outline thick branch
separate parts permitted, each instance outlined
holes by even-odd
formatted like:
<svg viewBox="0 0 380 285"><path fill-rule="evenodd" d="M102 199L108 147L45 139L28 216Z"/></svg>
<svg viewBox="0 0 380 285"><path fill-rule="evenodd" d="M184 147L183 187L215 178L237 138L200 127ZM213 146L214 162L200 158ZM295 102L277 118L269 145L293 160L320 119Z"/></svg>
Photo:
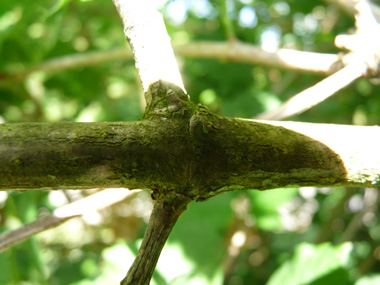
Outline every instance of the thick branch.
<svg viewBox="0 0 380 285"><path fill-rule="evenodd" d="M156 178L160 181L160 173L170 173L170 168L182 169L187 167L181 165L182 159L174 156L186 155L187 147L182 142L181 128L176 125L176 121L169 120L164 128L168 131L168 136L164 137L159 122L107 123L32 123L6 124L0 125L0 188L4 190L51 189L72 189L111 188L124 187L129 189L154 187ZM168 178L171 174L165 174L164 180L170 180L179 181L179 177ZM161 148L165 145L171 146L171 149ZM169 142L174 137L176 138L176 142ZM175 143L181 143L178 147Z"/></svg>
<svg viewBox="0 0 380 285"><path fill-rule="evenodd" d="M185 118L177 118L165 119L167 114L158 114L150 119L132 123L38 123L6 124L0 125L0 189L5 190L106 188L151 188L157 197L163 193L178 192L196 199L208 198L220 192L241 189L271 189L294 185L315 186L353 185L375 187L380 179L380 155L378 151L378 143L380 139L380 128L283 122L270 122L264 123L238 119L218 118L199 106L196 112L184 109L178 112L185 114Z"/></svg>

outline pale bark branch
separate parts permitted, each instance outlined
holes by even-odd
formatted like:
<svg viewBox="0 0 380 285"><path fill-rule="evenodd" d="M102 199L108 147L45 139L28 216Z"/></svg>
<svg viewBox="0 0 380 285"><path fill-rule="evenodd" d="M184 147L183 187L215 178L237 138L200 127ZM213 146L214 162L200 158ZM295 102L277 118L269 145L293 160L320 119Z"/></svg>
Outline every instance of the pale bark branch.
<svg viewBox="0 0 380 285"><path fill-rule="evenodd" d="M50 215L40 218L33 222L26 224L15 230L3 233L0 236L0 252L1 252L35 235L46 230L56 227L70 219L77 217L89 212L103 209L122 201L138 192L139 191L130 191L127 189L106 189L106 190L99 192L74 202L58 208Z"/></svg>
<svg viewBox="0 0 380 285"><path fill-rule="evenodd" d="M176 55L186 57L212 59L231 62L237 62L286 69L301 72L306 72L320 74L330 74L342 67L339 56L334 54L328 54L312 52L308 52L286 49L280 49L275 52L268 52L255 45L250 44L237 41L229 42L223 42L201 41L173 47ZM42 63L20 70L11 71L6 74L5 80L21 81L30 74L38 71L51 73L84 67L93 66L112 61L132 60L132 53L125 47L112 50L87 52L68 55L48 60ZM3 79L0 83L4 82Z"/></svg>
<svg viewBox="0 0 380 285"><path fill-rule="evenodd" d="M369 76L379 76L380 72L380 24L375 18L367 1L363 0L359 0L355 6L356 13L355 18L355 25L356 29L355 33L347 35L338 35L335 40L335 45L339 48L348 50L350 52L341 60L345 63L356 62L364 62L367 66L367 71L362 75Z"/></svg>
<svg viewBox="0 0 380 285"><path fill-rule="evenodd" d="M322 102L361 76L379 76L380 70L380 42L379 38L380 32L380 26L373 15L367 1L363 0L359 1L355 1L356 18L356 30L355 34L349 35L338 35L335 40L336 47L347 49L349 53L342 57L342 61L346 66L334 74L311 87L294 96L275 110L258 115L256 119L281 120L294 116L303 112Z"/></svg>
<svg viewBox="0 0 380 285"><path fill-rule="evenodd" d="M54 58L33 66L25 68L24 70L16 70L9 73L7 77L12 80L19 81L23 80L30 74L34 72L43 72L52 73L66 71L64 70L76 69L89 66L93 66L108 62L114 61L125 60L132 60L133 56L128 47L125 47L106 51L95 51L72 54L60 57Z"/></svg>
<svg viewBox="0 0 380 285"><path fill-rule="evenodd" d="M204 41L202 42L196 42L174 47L175 51L178 55L197 58L208 58L226 61L246 63L256 65L260 65L297 71L302 72L307 72L319 74L330 74L342 67L339 56L334 54L327 54L321 53L300 51L287 49L279 49L274 52L269 52L264 50L258 46L237 41L225 42L212 42Z"/></svg>
<svg viewBox="0 0 380 285"><path fill-rule="evenodd" d="M113 0L116 8L123 22L124 28L124 32L132 48L136 64L143 87L144 91L147 92L150 85L160 80L166 81L176 85L182 89L186 93L171 45L169 36L166 30L162 15L154 8L151 2L144 0L137 1L133 0ZM147 104L151 103L147 99Z"/></svg>
<svg viewBox="0 0 380 285"><path fill-rule="evenodd" d="M266 112L255 117L256 119L271 120L281 120L292 117L305 111L322 102L336 93L363 75L367 70L367 64L359 62L356 64L350 64L313 86L295 95L275 110Z"/></svg>

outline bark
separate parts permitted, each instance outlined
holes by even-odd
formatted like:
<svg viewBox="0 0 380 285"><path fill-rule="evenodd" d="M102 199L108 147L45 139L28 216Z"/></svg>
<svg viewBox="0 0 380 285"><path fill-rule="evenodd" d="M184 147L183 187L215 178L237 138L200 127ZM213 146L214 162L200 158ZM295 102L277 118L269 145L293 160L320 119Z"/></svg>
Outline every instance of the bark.
<svg viewBox="0 0 380 285"><path fill-rule="evenodd" d="M208 112L206 108L187 102L183 108L169 112L152 111L151 115L138 122L121 123L21 123L0 125L0 190L62 189L107 188L123 187L132 189L137 188L150 188L157 197L174 192L181 193L194 199L203 200L222 192L243 189L257 189L261 190L292 186L333 186L338 185L376 187L380 179L380 156L377 145L380 140L380 127L368 127L281 122L263 122L219 117Z"/></svg>
<svg viewBox="0 0 380 285"><path fill-rule="evenodd" d="M161 252L172 229L181 213L185 210L187 205L190 201L187 197L182 198L178 197L177 201L173 204L169 204L163 201L156 201L145 234L138 254L128 272L126 277L121 281L121 285L129 285L134 284L149 285L152 276Z"/></svg>
<svg viewBox="0 0 380 285"><path fill-rule="evenodd" d="M159 80L163 80L175 84L184 91L185 90L170 41L162 16L149 1L121 0L113 0L115 6L119 14L124 26L124 32L133 51L136 66L143 86L144 92L148 91L150 85ZM150 104L147 97L147 104Z"/></svg>

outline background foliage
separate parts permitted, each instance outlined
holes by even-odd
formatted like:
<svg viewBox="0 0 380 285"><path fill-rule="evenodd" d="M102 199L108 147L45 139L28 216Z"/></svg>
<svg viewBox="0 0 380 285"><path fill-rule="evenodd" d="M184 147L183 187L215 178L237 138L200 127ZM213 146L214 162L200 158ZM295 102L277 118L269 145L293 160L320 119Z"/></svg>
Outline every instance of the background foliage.
<svg viewBox="0 0 380 285"><path fill-rule="evenodd" d="M248 191L223 194L204 203L193 203L178 222L162 254L153 280L154 284L313 284L380 284L380 232L377 207L378 193L370 189L326 189L303 188L262 192ZM111 1L72 0L0 1L0 121L5 122L32 121L124 121L140 119L143 108L141 90L133 62L110 62L106 64L54 73L34 72L22 81L7 80L7 74L20 72L26 67L65 55L91 51L108 50L126 45L121 23ZM74 219L59 227L41 234L0 254L0 284L112 284L122 279L138 248L151 207L149 192L142 192L126 201L101 212ZM336 54L333 42L336 35L347 31L354 26L353 18L340 11L338 7L318 1L238 0L211 1L203 0L156 1L164 15L174 45L200 40L224 41L231 37L272 50L279 47ZM190 58L178 58L187 89L193 100L208 105L210 109L222 115L248 118L272 108L323 78L319 76L251 65ZM316 107L292 119L310 122L373 125L380 122L380 88L377 81L362 79ZM22 193L0 192L0 231L4 232L44 215L61 205L89 194L81 191L52 192L34 191Z"/></svg>

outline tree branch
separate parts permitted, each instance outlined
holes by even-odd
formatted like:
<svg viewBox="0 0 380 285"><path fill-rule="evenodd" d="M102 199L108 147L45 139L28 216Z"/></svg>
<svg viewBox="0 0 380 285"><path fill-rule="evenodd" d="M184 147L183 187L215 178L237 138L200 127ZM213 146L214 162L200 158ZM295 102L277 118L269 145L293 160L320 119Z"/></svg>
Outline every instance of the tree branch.
<svg viewBox="0 0 380 285"><path fill-rule="evenodd" d="M307 72L321 74L330 74L343 66L340 63L339 55L300 51L287 49L279 49L275 52L268 52L262 49L258 46L237 41L225 42L214 42L202 41L174 47L175 52L180 55L189 57L200 58L208 58L226 61L246 63L286 69L302 72Z"/></svg>
<svg viewBox="0 0 380 285"><path fill-rule="evenodd" d="M164 127L168 135L166 139L160 134L163 130L158 124L145 121L139 122L115 123L28 123L0 124L0 189L4 190L53 189L81 189L126 187L130 189L154 187L154 182L146 184L150 179L160 181L160 172L167 172L165 180L170 176L170 167L186 170L185 166L179 166L184 159L178 156L186 153L186 143L175 145L170 140L176 136L176 143L181 143L186 134L172 133L182 131L176 126L177 122L169 120ZM171 146L171 150L159 149L164 145ZM179 184L181 177L173 177L174 181ZM169 163L177 154L178 158ZM156 173L154 177L148 173Z"/></svg>
<svg viewBox="0 0 380 285"><path fill-rule="evenodd" d="M357 4L358 0L325 0L323 1L329 4L333 4L337 5L344 11L350 15L354 16L355 14L355 5ZM372 11L372 12L378 21L380 22L380 7L372 2L373 1L368 1L368 5L369 5Z"/></svg>
<svg viewBox="0 0 380 285"><path fill-rule="evenodd" d="M37 71L50 73L59 72L72 69L76 69L89 66L95 66L104 63L112 61L127 60L132 60L133 56L128 47L124 47L116 49L105 51L96 51L77 53L51 59L36 65L28 67L23 70L16 70L8 72L4 78L4 80L22 81L30 74Z"/></svg>
<svg viewBox="0 0 380 285"><path fill-rule="evenodd" d="M148 1L120 0L113 0L115 6L119 13L124 25L124 32L132 48L136 64L143 87L144 91L147 92L150 85L160 80L173 83L178 86L186 93L170 42L162 16ZM151 103L147 100L148 105Z"/></svg>
<svg viewBox="0 0 380 285"><path fill-rule="evenodd" d="M206 58L232 62L238 62L287 69L302 72L307 72L319 74L330 74L341 67L340 58L338 55L309 52L285 49L280 49L274 53L263 50L258 46L237 41L227 42L200 41L174 47L175 54L186 57L197 58ZM4 78L0 82L2 85L5 81L20 81L24 80L26 76L36 71L49 72L59 72L71 69L97 65L111 61L130 60L133 58L132 53L124 47L116 49L105 51L86 52L68 55L48 60L44 62L22 70L9 71Z"/></svg>
<svg viewBox="0 0 380 285"><path fill-rule="evenodd" d="M362 62L358 62L355 64L350 64L313 86L295 95L276 109L271 111L266 112L255 117L256 119L271 120L281 120L292 117L305 111L322 102L336 93L351 83L365 74L367 70L367 65Z"/></svg>
<svg viewBox="0 0 380 285"><path fill-rule="evenodd" d="M380 40L373 36L380 34L380 26L373 15L367 1L361 0L355 5L356 13L356 33L352 35L338 35L335 40L336 46L351 51L344 56L342 61L346 66L334 74L311 87L294 96L275 110L258 115L256 119L269 119L280 120L288 118L301 113L322 102L361 76L379 76L380 72Z"/></svg>
<svg viewBox="0 0 380 285"><path fill-rule="evenodd" d="M380 181L380 153L374 150L380 139L380 126L375 126L371 127L355 126L328 124L319 124L292 122L266 121L266 123L276 126L282 126L288 129L306 136L314 140L322 143L330 150L338 155L342 160L345 170L345 175L347 180L352 181L360 179L361 174L365 174L361 178L368 177L368 182L372 180L370 188L377 188ZM364 173L361 168L365 168L368 172ZM367 141L368 137L371 141Z"/></svg>
<svg viewBox="0 0 380 285"><path fill-rule="evenodd" d="M51 215L37 219L36 221L26 224L15 230L3 233L0 236L0 252L1 252L45 230L56 227L72 218L80 216L88 212L105 208L122 201L128 197L137 193L138 191L131 192L126 189L106 189L106 190L96 193L80 200L63 206L55 210Z"/></svg>
<svg viewBox="0 0 380 285"><path fill-rule="evenodd" d="M290 186L295 184L306 186L345 185L375 187L380 178L380 154L377 149L380 138L380 128L337 125L282 122L260 122L238 119L220 118L213 115L201 114L194 115L187 118L165 120L161 117L147 121L124 123L29 123L0 125L0 189L5 190L112 188L120 187L134 188L150 188L155 194L159 189L169 192L173 189L196 199L205 199L221 192L242 189L269 189Z"/></svg>
<svg viewBox="0 0 380 285"><path fill-rule="evenodd" d="M149 285L152 276L159 257L168 237L181 213L185 210L187 205L191 200L188 198L179 198L173 205L163 201L156 201L145 233L143 239L139 252L128 272L125 278L121 281L121 285L130 285L134 284Z"/></svg>

